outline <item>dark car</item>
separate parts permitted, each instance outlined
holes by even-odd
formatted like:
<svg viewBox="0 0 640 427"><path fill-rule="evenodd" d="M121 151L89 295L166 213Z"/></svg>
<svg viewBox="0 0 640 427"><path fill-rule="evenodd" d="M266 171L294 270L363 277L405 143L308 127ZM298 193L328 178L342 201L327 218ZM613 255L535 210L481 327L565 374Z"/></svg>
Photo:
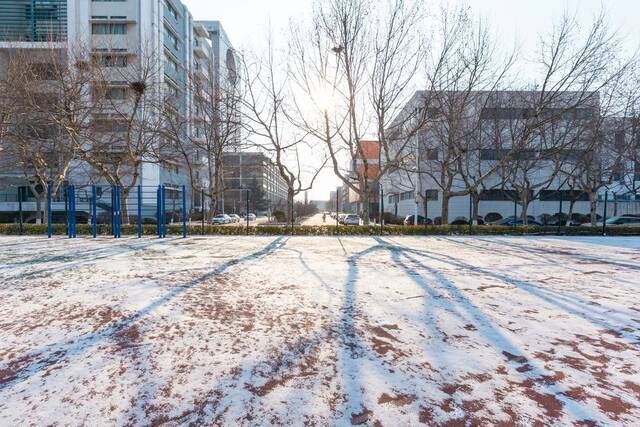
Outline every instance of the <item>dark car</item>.
<svg viewBox="0 0 640 427"><path fill-rule="evenodd" d="M520 219L514 220L513 216L493 223L490 225L505 226L523 226L524 222ZM543 225L539 222L528 218L526 226L541 226Z"/></svg>
<svg viewBox="0 0 640 427"><path fill-rule="evenodd" d="M418 215L417 219L418 217L417 225L430 225L433 223L431 219ZM404 225L407 226L415 225L415 219L414 215L408 215L404 220Z"/></svg>

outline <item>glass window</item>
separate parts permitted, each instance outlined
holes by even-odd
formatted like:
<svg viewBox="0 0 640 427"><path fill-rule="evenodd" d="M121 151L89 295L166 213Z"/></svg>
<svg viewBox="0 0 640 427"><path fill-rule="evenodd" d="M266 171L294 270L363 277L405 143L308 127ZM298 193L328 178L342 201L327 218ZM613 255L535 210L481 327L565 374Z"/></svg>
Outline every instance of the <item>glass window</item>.
<svg viewBox="0 0 640 427"><path fill-rule="evenodd" d="M102 35L106 34L115 35L123 35L127 33L127 28L126 24L122 23L92 23L92 34Z"/></svg>

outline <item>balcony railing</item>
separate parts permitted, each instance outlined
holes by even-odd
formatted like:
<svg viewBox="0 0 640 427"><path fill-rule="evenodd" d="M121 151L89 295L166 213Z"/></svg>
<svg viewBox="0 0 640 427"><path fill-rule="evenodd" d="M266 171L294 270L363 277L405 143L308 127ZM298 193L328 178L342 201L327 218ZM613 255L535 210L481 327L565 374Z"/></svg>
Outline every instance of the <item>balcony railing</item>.
<svg viewBox="0 0 640 427"><path fill-rule="evenodd" d="M0 41L54 42L67 40L67 0L14 0L12 1L0 1Z"/></svg>

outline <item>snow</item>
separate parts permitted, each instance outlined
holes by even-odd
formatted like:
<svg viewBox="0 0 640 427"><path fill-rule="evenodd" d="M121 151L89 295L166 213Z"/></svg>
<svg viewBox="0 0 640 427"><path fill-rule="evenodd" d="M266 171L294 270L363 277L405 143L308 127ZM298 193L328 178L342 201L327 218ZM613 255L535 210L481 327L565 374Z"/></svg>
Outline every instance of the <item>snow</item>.
<svg viewBox="0 0 640 427"><path fill-rule="evenodd" d="M207 424L211 425L320 424L342 425L493 424L640 424L640 238L588 237L260 237L222 236L181 239L62 239L0 237L0 425Z"/></svg>

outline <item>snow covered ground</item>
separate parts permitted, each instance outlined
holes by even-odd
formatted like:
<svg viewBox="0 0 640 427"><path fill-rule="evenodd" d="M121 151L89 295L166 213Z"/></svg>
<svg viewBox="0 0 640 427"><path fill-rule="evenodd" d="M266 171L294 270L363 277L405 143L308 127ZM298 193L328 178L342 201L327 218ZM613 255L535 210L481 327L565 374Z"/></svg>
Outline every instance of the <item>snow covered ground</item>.
<svg viewBox="0 0 640 427"><path fill-rule="evenodd" d="M0 238L0 425L155 425L159 424L260 425L279 424L458 425L514 424L585 425L640 425L640 238L396 237L385 238L227 237L178 239L90 239Z"/></svg>

